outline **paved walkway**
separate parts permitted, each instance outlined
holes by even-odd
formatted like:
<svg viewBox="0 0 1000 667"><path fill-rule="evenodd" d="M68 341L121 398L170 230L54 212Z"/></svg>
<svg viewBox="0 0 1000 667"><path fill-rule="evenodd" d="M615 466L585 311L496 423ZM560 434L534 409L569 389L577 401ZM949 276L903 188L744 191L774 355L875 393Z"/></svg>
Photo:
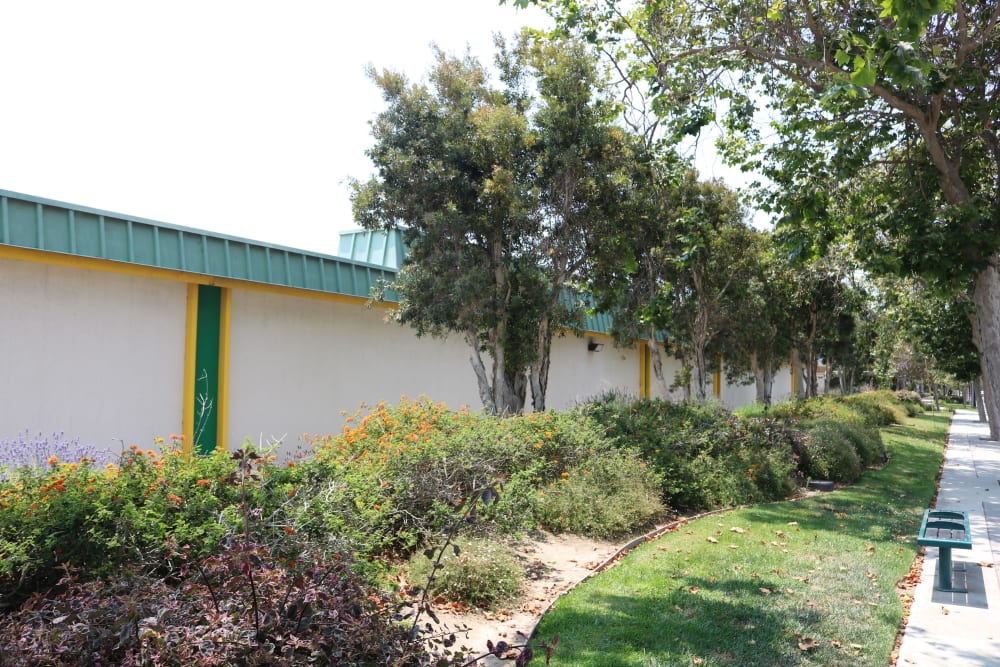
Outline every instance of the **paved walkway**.
<svg viewBox="0 0 1000 667"><path fill-rule="evenodd" d="M965 588L968 593L947 593L936 590L937 548L928 548L897 662L898 667L1000 667L1000 443L983 440L989 435L988 426L978 423L977 413L959 409L952 419L948 446L935 509L965 511L969 513L972 536L972 550L952 550L953 588Z"/></svg>

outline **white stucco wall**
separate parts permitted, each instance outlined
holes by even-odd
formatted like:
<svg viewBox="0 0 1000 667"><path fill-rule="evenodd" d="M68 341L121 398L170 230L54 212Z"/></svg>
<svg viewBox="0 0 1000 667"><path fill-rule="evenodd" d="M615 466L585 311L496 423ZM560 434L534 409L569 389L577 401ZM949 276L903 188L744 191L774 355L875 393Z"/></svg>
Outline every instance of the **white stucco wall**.
<svg viewBox="0 0 1000 667"><path fill-rule="evenodd" d="M663 375L663 381L657 378L652 368L652 359L650 363L650 397L678 401L683 400L683 393L682 389L667 390L675 381L676 374L682 369L682 362L660 346L660 353ZM706 389L711 393L711 385Z"/></svg>
<svg viewBox="0 0 1000 667"><path fill-rule="evenodd" d="M413 398L423 394L456 408L464 404L476 410L480 406L475 378L468 360L469 353L464 341L456 337L445 340L416 337L410 328L384 321L385 311L357 305L239 290L233 290L232 307L229 394L229 447L238 446L246 437L255 442L284 438L283 450L294 449L302 433L326 433L339 431L344 421L341 411L354 412L361 404L396 403L403 393Z"/></svg>
<svg viewBox="0 0 1000 667"><path fill-rule="evenodd" d="M725 374L723 373L722 380L723 384L721 394L721 401L728 409L734 409L746 405L754 403L756 396L756 388L755 383L745 385L733 384L726 381Z"/></svg>
<svg viewBox="0 0 1000 667"><path fill-rule="evenodd" d="M152 445L154 437L181 431L184 339L186 292L184 284L0 258L0 312L5 316L0 335L0 437L9 438L26 429L48 435L58 432L97 446L117 449L122 444Z"/></svg>
<svg viewBox="0 0 1000 667"><path fill-rule="evenodd" d="M635 396L639 395L640 362L637 348L616 348L608 336L589 336L579 337L571 333L553 339L551 354L551 363L546 396L547 408L559 410L569 408L611 390L616 390L622 394ZM588 352L587 344L590 339L603 344L601 351Z"/></svg>

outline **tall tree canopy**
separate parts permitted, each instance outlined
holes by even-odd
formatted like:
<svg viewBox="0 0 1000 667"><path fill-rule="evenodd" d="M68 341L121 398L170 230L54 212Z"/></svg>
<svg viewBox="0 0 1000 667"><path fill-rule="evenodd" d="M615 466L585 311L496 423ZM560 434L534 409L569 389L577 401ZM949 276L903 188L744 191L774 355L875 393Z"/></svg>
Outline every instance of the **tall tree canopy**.
<svg viewBox="0 0 1000 667"><path fill-rule="evenodd" d="M617 109L604 97L594 59L579 42L533 44L524 34L511 48L497 39L499 86L491 82L488 70L472 57L456 58L439 51L426 82L413 84L398 72L370 70L370 76L382 92L387 107L372 123L373 146L368 152L377 172L368 182L354 182L353 202L356 218L366 229L401 229L410 248L395 287L400 296L399 319L421 334L463 336L471 348L471 360L484 406L498 413L520 413L530 385L534 410L544 409L552 332L579 319L581 307L565 297L565 287L581 270L591 238L600 238L601 226L613 224L617 155L624 143L623 132L611 122Z"/></svg>
<svg viewBox="0 0 1000 667"><path fill-rule="evenodd" d="M991 414L991 436L1000 439L1000 279L996 270L1000 240L1000 3L959 0L845 0L645 0L638 2L607 0L515 0L515 4L537 4L548 8L561 28L597 42L617 64L626 84L643 87L655 97L654 107L677 134L696 132L714 118L713 100L724 100L727 157L767 175L775 185L768 200L788 234L804 247L820 245L842 231L853 235L879 264L902 273L912 271L936 280L966 285L975 305L973 337L981 353L984 387ZM774 134L761 143L753 118L761 99L770 103ZM829 229L830 210L853 195L862 194L841 229Z"/></svg>

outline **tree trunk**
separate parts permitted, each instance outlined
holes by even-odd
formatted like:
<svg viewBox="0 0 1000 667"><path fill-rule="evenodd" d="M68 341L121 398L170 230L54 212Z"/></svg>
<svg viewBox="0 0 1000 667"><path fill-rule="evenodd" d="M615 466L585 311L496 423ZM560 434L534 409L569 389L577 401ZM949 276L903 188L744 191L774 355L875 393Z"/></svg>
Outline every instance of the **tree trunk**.
<svg viewBox="0 0 1000 667"><path fill-rule="evenodd" d="M699 405L703 405L706 401L707 397L707 392L706 388L707 380L707 372L704 345L696 341L694 347L694 361L695 369L694 384L695 396Z"/></svg>
<svg viewBox="0 0 1000 667"><path fill-rule="evenodd" d="M477 335L475 331L466 331L465 338L471 349L470 361L477 379L479 393L482 404L487 411L495 414L495 410L492 387L487 374L485 368L479 348L479 344Z"/></svg>
<svg viewBox="0 0 1000 667"><path fill-rule="evenodd" d="M986 413L981 394L981 385L980 378L977 377L973 382L973 404L977 409L980 423L986 423Z"/></svg>
<svg viewBox="0 0 1000 667"><path fill-rule="evenodd" d="M665 398L670 396L670 389L663 372L662 358L660 352L660 348L656 341L656 335L655 326L650 326L649 337L647 344L650 352L651 363L653 372L662 387Z"/></svg>
<svg viewBox="0 0 1000 667"><path fill-rule="evenodd" d="M794 398L806 398L807 387L801 355L797 347L793 347L791 351L791 369L794 385Z"/></svg>
<svg viewBox="0 0 1000 667"><path fill-rule="evenodd" d="M756 395L755 400L766 407L770 407L772 400L772 391L774 376L774 364L770 360L762 364L759 361L756 353L751 353L750 358L751 369L754 376L755 382Z"/></svg>
<svg viewBox="0 0 1000 667"><path fill-rule="evenodd" d="M976 309L974 330L978 330L978 336L974 336L981 356L981 366L985 408L990 430L990 440L1000 440L1000 407L997 402L1000 397L1000 279L994 257L990 264L976 276L973 289L973 298Z"/></svg>
<svg viewBox="0 0 1000 667"><path fill-rule="evenodd" d="M551 347L552 337L551 324L549 318L543 318L539 325L536 354L537 359L530 369L530 382L532 398L532 408L534 412L543 412L546 408L546 398L547 386L551 357Z"/></svg>

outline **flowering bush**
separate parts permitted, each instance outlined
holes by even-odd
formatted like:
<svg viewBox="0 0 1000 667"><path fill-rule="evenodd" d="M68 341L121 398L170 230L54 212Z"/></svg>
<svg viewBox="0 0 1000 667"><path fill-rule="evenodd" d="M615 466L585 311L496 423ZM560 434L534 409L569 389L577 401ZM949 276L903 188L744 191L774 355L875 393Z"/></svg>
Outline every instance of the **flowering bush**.
<svg viewBox="0 0 1000 667"><path fill-rule="evenodd" d="M587 467L587 461L615 450L596 424L578 412L532 414L502 419L474 414L465 409L455 411L426 399L403 400L396 406L381 404L349 416L341 434L309 438L314 454L294 463L307 501L290 509L293 524L318 540L324 535L336 535L342 548L350 548L366 558L389 553L408 555L430 535L440 530L456 506L483 480L506 479L517 492L514 503L502 502L491 506L484 516L494 527L509 530L534 527L548 515L540 513L539 489L558 482L563 471ZM606 525L592 532L615 536L651 523L664 514L661 504L614 518L614 527ZM615 488L624 493L647 488L647 473L636 459L626 465L629 482ZM581 513L591 513L592 499L577 497Z"/></svg>
<svg viewBox="0 0 1000 667"><path fill-rule="evenodd" d="M142 450L135 445L121 454L118 462L98 467L91 461L63 462L53 455L43 468L23 468L0 485L0 595L17 597L54 582L58 576L56 567L63 563L97 574L111 573L127 563L159 572L173 567L168 555L167 539L191 545L200 556L215 552L222 538L238 523L240 493L224 481L232 466L225 451L209 456L185 456L179 438L167 442L160 441L161 450ZM288 487L282 468L270 465L268 483L251 490L252 500L260 515L274 518L259 527L269 534L263 541L276 547L283 539L280 495L270 490Z"/></svg>
<svg viewBox="0 0 1000 667"><path fill-rule="evenodd" d="M0 480L8 479L22 469L43 469L56 462L78 463L84 459L98 466L117 461L119 455L105 449L100 449L91 444L81 444L79 437L67 439L64 433L55 433L50 436L45 436L40 432L32 436L30 430L26 429L13 438L0 439Z"/></svg>

